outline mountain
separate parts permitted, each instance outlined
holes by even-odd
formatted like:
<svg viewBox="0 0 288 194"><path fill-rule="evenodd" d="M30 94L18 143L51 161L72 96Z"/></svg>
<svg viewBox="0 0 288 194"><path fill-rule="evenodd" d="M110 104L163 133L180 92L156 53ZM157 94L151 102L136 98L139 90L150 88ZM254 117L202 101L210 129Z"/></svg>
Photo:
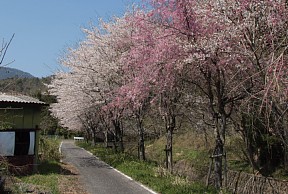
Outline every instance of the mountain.
<svg viewBox="0 0 288 194"><path fill-rule="evenodd" d="M32 75L28 73L17 69L6 67L0 67L0 81L1 79L4 80L2 79L13 78L34 78L34 76L32 76Z"/></svg>
<svg viewBox="0 0 288 194"><path fill-rule="evenodd" d="M27 95L29 96L33 96L39 93L45 92L47 89L47 88L44 84L44 80L39 78L33 77L35 78L22 78L12 77L14 78L0 79L0 92L9 93L15 93Z"/></svg>

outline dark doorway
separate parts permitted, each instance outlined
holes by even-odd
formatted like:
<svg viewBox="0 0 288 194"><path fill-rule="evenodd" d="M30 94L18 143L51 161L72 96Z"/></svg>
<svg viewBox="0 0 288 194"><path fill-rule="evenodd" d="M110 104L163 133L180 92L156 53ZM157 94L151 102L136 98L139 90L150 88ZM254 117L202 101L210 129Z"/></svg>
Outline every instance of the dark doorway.
<svg viewBox="0 0 288 194"><path fill-rule="evenodd" d="M28 132L15 132L15 146L14 155L28 155L30 143L30 133Z"/></svg>

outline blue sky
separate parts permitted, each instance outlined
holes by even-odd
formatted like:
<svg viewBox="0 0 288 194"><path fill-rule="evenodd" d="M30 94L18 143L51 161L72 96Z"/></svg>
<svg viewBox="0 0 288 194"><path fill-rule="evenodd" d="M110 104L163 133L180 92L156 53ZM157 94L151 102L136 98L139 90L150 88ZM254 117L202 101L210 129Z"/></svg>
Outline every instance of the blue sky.
<svg viewBox="0 0 288 194"><path fill-rule="evenodd" d="M0 11L0 31L1 45L3 41L8 42L14 32L15 36L7 52L3 65L13 61L15 61L7 67L16 68L27 72L37 77L45 77L51 75L59 69L58 59L62 56L66 48L74 45L84 37L81 31L81 27L89 27L90 23L97 25L98 17L107 20L113 16L122 16L126 9L134 3L138 3L142 0L1 0Z"/></svg>

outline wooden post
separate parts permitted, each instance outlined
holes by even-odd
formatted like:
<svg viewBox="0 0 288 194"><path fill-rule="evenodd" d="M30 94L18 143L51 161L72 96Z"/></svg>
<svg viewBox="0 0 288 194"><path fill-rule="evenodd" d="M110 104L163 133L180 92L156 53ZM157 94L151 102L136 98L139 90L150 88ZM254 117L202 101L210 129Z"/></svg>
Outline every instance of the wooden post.
<svg viewBox="0 0 288 194"><path fill-rule="evenodd" d="M208 173L206 181L206 187L208 187L211 174L213 162L213 158L211 155L210 159L212 159L210 161Z"/></svg>
<svg viewBox="0 0 288 194"><path fill-rule="evenodd" d="M227 160L226 153L224 150L224 187L226 190L227 186Z"/></svg>
<svg viewBox="0 0 288 194"><path fill-rule="evenodd" d="M286 118L283 118L284 128L284 168L287 173L288 169L288 133L287 129L288 131L287 127L288 127L287 123Z"/></svg>
<svg viewBox="0 0 288 194"><path fill-rule="evenodd" d="M165 160L165 164L167 170L168 168L168 152L167 145L165 145L165 149L164 150L166 155Z"/></svg>

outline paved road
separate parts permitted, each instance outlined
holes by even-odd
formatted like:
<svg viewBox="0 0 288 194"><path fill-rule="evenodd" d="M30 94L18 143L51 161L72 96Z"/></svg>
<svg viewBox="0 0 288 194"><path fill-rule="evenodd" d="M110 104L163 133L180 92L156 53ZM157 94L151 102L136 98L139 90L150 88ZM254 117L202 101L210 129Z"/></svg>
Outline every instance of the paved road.
<svg viewBox="0 0 288 194"><path fill-rule="evenodd" d="M124 176L115 170L105 163L101 161L83 149L76 146L73 141L66 140L62 142L61 150L64 157L63 162L73 164L79 171L82 183L89 193L94 194L152 194L153 192L148 190L136 182Z"/></svg>

